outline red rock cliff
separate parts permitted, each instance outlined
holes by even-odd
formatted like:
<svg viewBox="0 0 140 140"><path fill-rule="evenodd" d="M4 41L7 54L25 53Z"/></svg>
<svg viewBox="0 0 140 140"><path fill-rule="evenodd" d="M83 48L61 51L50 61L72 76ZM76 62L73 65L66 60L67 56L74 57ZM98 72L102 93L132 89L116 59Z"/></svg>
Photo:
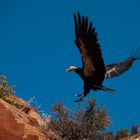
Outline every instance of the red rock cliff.
<svg viewBox="0 0 140 140"><path fill-rule="evenodd" d="M44 133L43 132L41 128L44 124L43 120L41 118L37 112L31 107L26 104L20 99L16 97L14 97L20 104L24 104L22 106L22 108L18 109L18 108L0 99L0 140L50 140L52 136L50 135L46 136L48 135Z"/></svg>

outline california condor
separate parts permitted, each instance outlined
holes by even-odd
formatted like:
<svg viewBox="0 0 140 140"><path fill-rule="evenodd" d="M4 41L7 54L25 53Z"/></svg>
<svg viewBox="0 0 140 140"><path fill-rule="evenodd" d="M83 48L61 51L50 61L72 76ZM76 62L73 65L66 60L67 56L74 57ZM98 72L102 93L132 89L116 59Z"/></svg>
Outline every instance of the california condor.
<svg viewBox="0 0 140 140"><path fill-rule="evenodd" d="M100 45L97 38L97 34L94 27L93 26L91 20L89 23L87 16L86 17L82 16L82 18L79 13L75 14L74 15L75 30L75 34L76 40L75 38L75 43L79 50L81 55L82 61L82 68L71 66L66 70L67 72L74 71L81 77L84 83L84 92L81 94L77 94L78 97L81 97L75 102L79 102L91 91L89 90L94 90L94 91L98 90L102 90L110 92L114 92L115 91L111 89L103 86L102 84L104 80L105 79L109 79L122 74L130 68L135 60L139 59L139 52L140 48L138 48L134 53L133 51L133 55L125 60L119 63L107 65L104 64L104 60L103 59Z"/></svg>

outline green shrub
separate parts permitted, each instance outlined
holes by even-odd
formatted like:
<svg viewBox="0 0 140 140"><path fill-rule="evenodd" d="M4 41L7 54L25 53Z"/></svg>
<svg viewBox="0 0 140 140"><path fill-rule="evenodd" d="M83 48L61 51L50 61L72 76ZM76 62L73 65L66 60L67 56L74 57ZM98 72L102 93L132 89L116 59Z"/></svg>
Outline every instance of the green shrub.
<svg viewBox="0 0 140 140"><path fill-rule="evenodd" d="M14 85L10 85L9 87L7 80L7 79L5 75L0 75L0 98L1 98L7 102L11 104L14 104L16 102L10 98L11 95L15 94L14 88L15 86Z"/></svg>

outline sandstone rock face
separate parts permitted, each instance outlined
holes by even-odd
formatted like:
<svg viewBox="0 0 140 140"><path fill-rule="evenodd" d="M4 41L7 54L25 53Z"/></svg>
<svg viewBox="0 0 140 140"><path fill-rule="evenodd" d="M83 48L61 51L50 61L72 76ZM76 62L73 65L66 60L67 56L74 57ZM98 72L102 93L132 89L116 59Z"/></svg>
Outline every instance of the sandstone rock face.
<svg viewBox="0 0 140 140"><path fill-rule="evenodd" d="M137 134L133 136L126 138L120 139L123 140L140 140L140 133L138 134Z"/></svg>
<svg viewBox="0 0 140 140"><path fill-rule="evenodd" d="M24 112L23 110L19 109L12 105L6 102L1 99L0 100L0 140L50 140L50 136L46 136L48 135L42 132L41 128L44 124L43 120L41 118L37 112L34 109L30 108L28 112L29 113Z"/></svg>

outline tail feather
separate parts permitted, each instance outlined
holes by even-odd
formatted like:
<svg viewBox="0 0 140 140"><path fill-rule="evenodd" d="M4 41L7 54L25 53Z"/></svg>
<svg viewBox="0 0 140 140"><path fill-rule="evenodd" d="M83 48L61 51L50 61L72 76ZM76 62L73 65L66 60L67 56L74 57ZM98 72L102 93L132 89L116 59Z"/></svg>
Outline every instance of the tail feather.
<svg viewBox="0 0 140 140"><path fill-rule="evenodd" d="M100 86L94 85L94 87L99 89L102 90L112 93L116 92L115 91L115 90L102 86Z"/></svg>
<svg viewBox="0 0 140 140"><path fill-rule="evenodd" d="M137 48L133 48L133 51L132 49L130 57L134 59L135 60L136 60L140 59L140 46Z"/></svg>
<svg viewBox="0 0 140 140"><path fill-rule="evenodd" d="M105 87L102 86L102 90L112 93L116 92L115 91L115 90Z"/></svg>

